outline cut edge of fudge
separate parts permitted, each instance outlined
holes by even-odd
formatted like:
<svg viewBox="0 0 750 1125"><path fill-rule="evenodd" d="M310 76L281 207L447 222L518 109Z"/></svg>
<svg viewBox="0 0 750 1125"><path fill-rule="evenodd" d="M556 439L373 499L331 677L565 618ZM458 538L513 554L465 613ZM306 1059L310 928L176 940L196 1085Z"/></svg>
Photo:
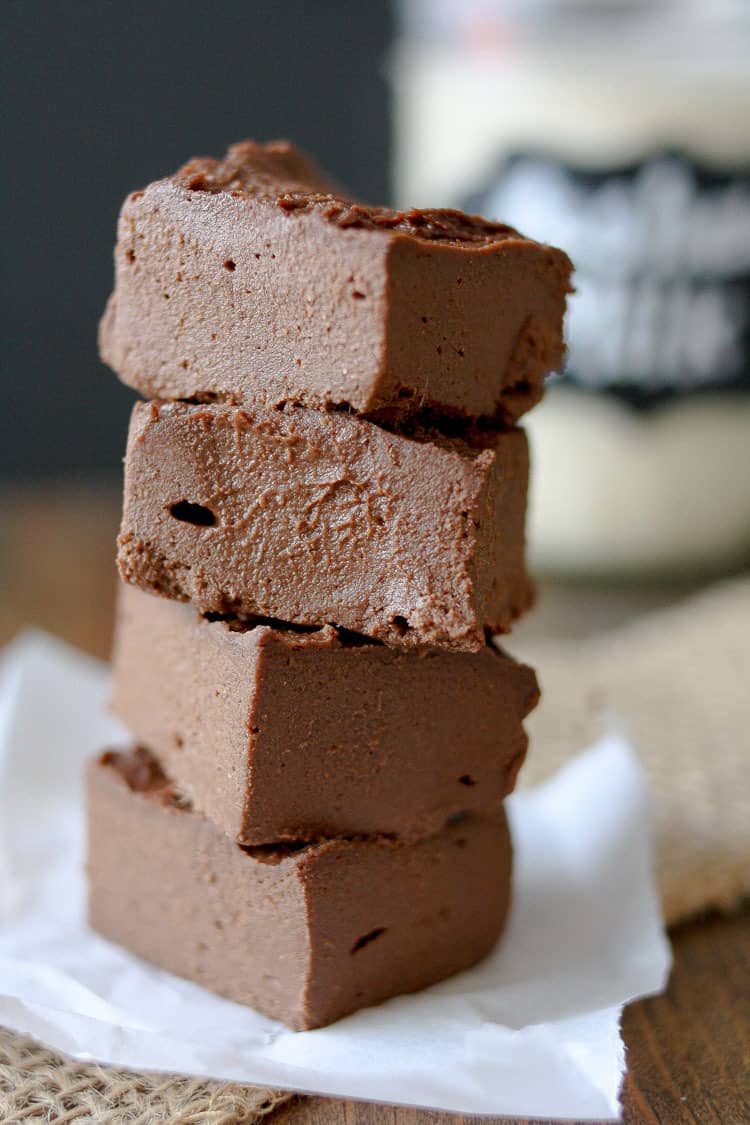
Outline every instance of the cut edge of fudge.
<svg viewBox="0 0 750 1125"><path fill-rule="evenodd" d="M305 625L331 624L405 648L431 646L478 652L485 643L485 629L504 633L529 605L533 589L524 561L524 527L529 451L523 430L483 431L480 449L439 434L430 442L391 433L361 418L300 407L278 411L211 405L136 403L132 413L126 460L125 499L117 560L123 580L177 600L191 601L203 612L256 614Z"/></svg>

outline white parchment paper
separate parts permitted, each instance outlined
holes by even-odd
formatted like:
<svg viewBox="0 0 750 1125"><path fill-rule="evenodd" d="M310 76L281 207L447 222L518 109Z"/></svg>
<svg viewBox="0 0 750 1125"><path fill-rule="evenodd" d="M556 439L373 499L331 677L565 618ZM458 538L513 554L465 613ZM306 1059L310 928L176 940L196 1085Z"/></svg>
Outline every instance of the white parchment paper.
<svg viewBox="0 0 750 1125"><path fill-rule="evenodd" d="M413 1104L455 1111L539 1117L616 1118L625 1060L618 1022L624 1002L663 989L671 959L652 879L648 808L642 776L628 746L613 738L584 753L545 786L513 797L509 807L516 853L514 909L505 940L482 965L415 996L399 998L317 1031L298 1033L137 960L86 929L83 867L82 766L87 756L124 738L123 730L106 713L107 669L46 635L28 631L6 649L0 673L0 1022L72 1055L130 1067L202 1075L353 1098Z"/></svg>

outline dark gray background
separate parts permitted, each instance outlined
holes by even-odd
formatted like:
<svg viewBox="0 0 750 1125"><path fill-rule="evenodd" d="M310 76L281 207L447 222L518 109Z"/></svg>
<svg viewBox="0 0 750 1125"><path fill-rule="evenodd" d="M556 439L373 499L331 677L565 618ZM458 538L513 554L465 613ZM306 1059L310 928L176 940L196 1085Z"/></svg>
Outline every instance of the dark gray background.
<svg viewBox="0 0 750 1125"><path fill-rule="evenodd" d="M111 285L115 215L126 192L173 170L192 154L218 154L235 138L288 136L313 153L321 164L356 194L377 202L387 201L389 121L384 62L391 31L391 10L386 0L353 3L340 0L254 0L194 3L174 0L129 3L2 0L2 113L4 122L2 288L2 370L4 402L0 415L0 476L11 477L114 475L119 469L128 410L133 397L96 358L96 325Z"/></svg>

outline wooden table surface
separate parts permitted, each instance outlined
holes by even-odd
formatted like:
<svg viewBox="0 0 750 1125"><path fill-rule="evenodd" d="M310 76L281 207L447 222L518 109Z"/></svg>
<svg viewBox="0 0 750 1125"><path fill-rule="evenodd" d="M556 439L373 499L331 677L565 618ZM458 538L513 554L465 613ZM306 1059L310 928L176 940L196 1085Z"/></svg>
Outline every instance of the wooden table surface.
<svg viewBox="0 0 750 1125"><path fill-rule="evenodd" d="M750 1124L750 909L730 918L711 917L682 926L671 933L676 963L666 995L630 1005L624 1013L623 1028L628 1054L628 1073L624 1090L624 1120L631 1125L646 1123L738 1125ZM105 659L111 642L112 611L116 579L112 555L119 503L116 487L48 486L3 489L4 518L0 532L0 643L7 641L23 625L38 625ZM471 1120L451 1115L319 1098L299 1097L276 1110L271 1120L274 1125L424 1125ZM663 604L675 591L654 587L635 594L627 588L592 591L587 600L590 629L598 628L647 606ZM562 618L575 593L556 586L547 590L542 606L528 627L540 633ZM580 614L569 615L580 624Z"/></svg>

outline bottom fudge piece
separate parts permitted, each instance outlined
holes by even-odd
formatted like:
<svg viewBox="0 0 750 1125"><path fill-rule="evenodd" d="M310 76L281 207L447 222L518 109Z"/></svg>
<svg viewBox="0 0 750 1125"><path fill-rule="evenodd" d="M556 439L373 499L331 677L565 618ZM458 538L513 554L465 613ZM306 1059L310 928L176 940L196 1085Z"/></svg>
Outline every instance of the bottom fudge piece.
<svg viewBox="0 0 750 1125"><path fill-rule="evenodd" d="M193 606L167 600L122 584L119 597L112 704L136 743L149 747L182 794L239 843L249 845L337 836L389 834L412 838L436 832L457 812L492 813L513 788L528 742L521 722L539 698L534 672L487 644L479 653L400 651L342 635L329 626L312 632L255 621L208 621Z"/></svg>
<svg viewBox="0 0 750 1125"><path fill-rule="evenodd" d="M477 962L493 947L503 927L509 905L511 846L505 815L458 818L434 835L407 844L387 837L330 839L316 844L242 849L209 820L188 808L151 754L140 750L106 753L90 764L88 775L88 872L90 884L90 920L94 929L151 962L300 1030L325 1025L355 1010L427 986Z"/></svg>

